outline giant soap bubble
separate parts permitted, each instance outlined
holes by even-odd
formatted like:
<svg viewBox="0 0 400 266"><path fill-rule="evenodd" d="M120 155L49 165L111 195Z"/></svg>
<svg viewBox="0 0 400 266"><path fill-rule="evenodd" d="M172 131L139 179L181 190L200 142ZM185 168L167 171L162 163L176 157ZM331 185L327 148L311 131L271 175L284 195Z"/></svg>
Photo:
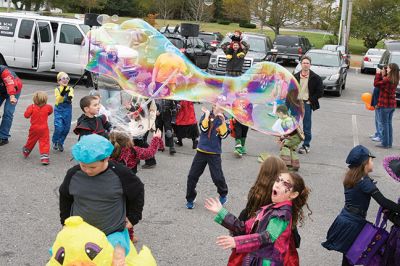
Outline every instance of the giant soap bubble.
<svg viewBox="0 0 400 266"><path fill-rule="evenodd" d="M278 118L274 113L275 106L287 103L292 114L298 122L302 119L303 112L302 107L297 99L299 86L292 74L278 64L267 62L255 64L240 77L229 77L212 75L198 68L181 53L168 39L147 23L139 19L127 20L121 24L105 23L102 27L91 30L90 37L93 48L92 57L87 67L88 71L114 78L124 91L136 97L155 99L162 99L185 100L197 102L207 102L221 105L225 111L232 115L241 123L251 127L265 134L276 135L281 134L272 128ZM212 58L210 64L217 64L216 59Z"/></svg>

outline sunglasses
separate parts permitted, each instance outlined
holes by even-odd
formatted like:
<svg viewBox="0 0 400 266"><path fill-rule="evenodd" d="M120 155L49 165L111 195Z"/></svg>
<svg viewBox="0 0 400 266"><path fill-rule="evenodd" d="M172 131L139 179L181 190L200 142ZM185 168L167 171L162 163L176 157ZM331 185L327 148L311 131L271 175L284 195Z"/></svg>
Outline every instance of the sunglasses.
<svg viewBox="0 0 400 266"><path fill-rule="evenodd" d="M283 183L283 185L288 191L292 190L293 186L293 184L289 183L291 182L286 181L280 177L277 177L276 182L278 183L282 182L280 183Z"/></svg>
<svg viewBox="0 0 400 266"><path fill-rule="evenodd" d="M60 81L68 81L71 79L68 77L63 77L58 80Z"/></svg>

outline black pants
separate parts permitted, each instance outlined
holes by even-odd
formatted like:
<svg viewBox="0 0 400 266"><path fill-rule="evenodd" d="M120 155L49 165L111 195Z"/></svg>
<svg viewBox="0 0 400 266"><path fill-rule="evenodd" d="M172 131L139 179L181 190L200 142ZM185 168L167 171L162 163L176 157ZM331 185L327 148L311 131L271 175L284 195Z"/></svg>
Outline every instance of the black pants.
<svg viewBox="0 0 400 266"><path fill-rule="evenodd" d="M222 169L221 162L221 154L208 154L201 152L197 151L192 163L189 173L187 182L187 186L186 201L193 201L196 197L197 193L196 188L199 178L203 173L206 166L208 164L211 176L213 182L217 188L217 191L220 196L226 196L228 193L228 189Z"/></svg>
<svg viewBox="0 0 400 266"><path fill-rule="evenodd" d="M348 260L345 255L346 254L343 254L342 265L343 266L352 266L352 265Z"/></svg>
<svg viewBox="0 0 400 266"><path fill-rule="evenodd" d="M144 138L138 139L134 139L134 145L143 148L148 148L149 146L147 139L149 132L148 132L142 137ZM148 165L155 165L156 163L155 157L152 157L152 158L145 160L145 164Z"/></svg>
<svg viewBox="0 0 400 266"><path fill-rule="evenodd" d="M165 112L157 116L155 123L157 129L160 129L161 132L163 132L165 139L165 145L168 147L174 147L173 136L172 120L172 116L166 112Z"/></svg>
<svg viewBox="0 0 400 266"><path fill-rule="evenodd" d="M247 134L249 127L242 124L237 121L236 121L234 125L234 127L236 139L245 138L247 137Z"/></svg>

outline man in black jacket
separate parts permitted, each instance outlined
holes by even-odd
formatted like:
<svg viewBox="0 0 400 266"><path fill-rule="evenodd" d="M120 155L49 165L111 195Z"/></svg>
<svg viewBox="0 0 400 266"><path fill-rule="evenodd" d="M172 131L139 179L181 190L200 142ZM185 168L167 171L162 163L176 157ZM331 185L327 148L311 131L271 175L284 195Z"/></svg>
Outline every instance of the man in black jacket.
<svg viewBox="0 0 400 266"><path fill-rule="evenodd" d="M304 102L304 108L303 127L305 138L302 146L300 148L298 152L302 154L310 152L310 144L312 137L311 131L312 121L312 112L320 108L318 99L323 96L323 85L322 80L317 74L310 70L311 64L311 58L307 56L303 56L300 61L301 65L301 71L300 71L294 75L300 85L299 95L298 98Z"/></svg>

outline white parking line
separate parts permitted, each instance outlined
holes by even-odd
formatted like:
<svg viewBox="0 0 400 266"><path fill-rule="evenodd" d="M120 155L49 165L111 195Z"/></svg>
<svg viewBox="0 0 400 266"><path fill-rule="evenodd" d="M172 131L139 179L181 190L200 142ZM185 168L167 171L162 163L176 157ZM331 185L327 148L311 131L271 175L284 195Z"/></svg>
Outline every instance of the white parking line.
<svg viewBox="0 0 400 266"><path fill-rule="evenodd" d="M352 125L353 141L353 146L355 146L359 145L358 129L357 124L357 117L356 115L352 115Z"/></svg>

